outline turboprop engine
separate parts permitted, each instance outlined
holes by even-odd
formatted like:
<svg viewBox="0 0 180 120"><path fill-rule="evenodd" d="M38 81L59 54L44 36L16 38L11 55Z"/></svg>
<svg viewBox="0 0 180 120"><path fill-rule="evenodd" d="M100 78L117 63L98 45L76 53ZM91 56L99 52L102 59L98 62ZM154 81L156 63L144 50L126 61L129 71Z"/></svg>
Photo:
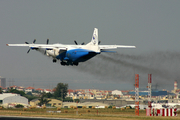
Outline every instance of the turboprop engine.
<svg viewBox="0 0 180 120"><path fill-rule="evenodd" d="M53 50L46 50L46 55L48 56L52 56L53 58L59 55L61 51L61 49L54 48Z"/></svg>

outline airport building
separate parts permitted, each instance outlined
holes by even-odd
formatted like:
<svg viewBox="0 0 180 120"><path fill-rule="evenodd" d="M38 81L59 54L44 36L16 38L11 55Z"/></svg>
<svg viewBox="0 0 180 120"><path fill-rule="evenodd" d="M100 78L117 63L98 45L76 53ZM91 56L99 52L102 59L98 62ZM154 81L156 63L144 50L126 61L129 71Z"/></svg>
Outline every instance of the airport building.
<svg viewBox="0 0 180 120"><path fill-rule="evenodd" d="M115 91L112 91L112 95L123 95L121 91L117 90L113 90Z"/></svg>
<svg viewBox="0 0 180 120"><path fill-rule="evenodd" d="M44 106L49 107L54 107L52 106L57 107L62 107L62 101L55 99L47 98L47 100L51 100ZM31 106L38 106L39 101L40 103L39 99L33 99L35 100L31 100L30 103Z"/></svg>
<svg viewBox="0 0 180 120"><path fill-rule="evenodd" d="M73 108L74 107L81 108L85 107L83 108L93 108L91 107L100 108L104 108L110 106L108 104L100 102L85 102L81 103L71 102L63 102L63 108Z"/></svg>
<svg viewBox="0 0 180 120"><path fill-rule="evenodd" d="M18 104L21 104L25 106L28 106L28 99L19 95L20 94L8 93L2 93L4 94L0 94L0 104L5 107L13 107Z"/></svg>
<svg viewBox="0 0 180 120"><path fill-rule="evenodd" d="M4 78L0 76L0 87L1 87L5 88L6 86L6 78Z"/></svg>

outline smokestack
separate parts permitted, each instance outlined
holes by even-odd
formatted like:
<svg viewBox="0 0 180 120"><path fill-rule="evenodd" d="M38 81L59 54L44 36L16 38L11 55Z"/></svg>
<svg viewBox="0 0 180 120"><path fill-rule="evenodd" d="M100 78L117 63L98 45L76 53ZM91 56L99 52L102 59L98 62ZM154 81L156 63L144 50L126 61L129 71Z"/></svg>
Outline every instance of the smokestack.
<svg viewBox="0 0 180 120"><path fill-rule="evenodd" d="M174 90L176 93L177 87L177 81L175 79L174 84Z"/></svg>

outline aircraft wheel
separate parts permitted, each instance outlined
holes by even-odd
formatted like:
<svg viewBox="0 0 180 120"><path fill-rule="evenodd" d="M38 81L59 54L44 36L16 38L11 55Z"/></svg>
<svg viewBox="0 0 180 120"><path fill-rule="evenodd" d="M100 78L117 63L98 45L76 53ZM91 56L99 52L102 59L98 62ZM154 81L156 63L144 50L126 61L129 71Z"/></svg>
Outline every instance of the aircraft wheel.
<svg viewBox="0 0 180 120"><path fill-rule="evenodd" d="M54 63L58 60L55 59L53 59L53 63Z"/></svg>
<svg viewBox="0 0 180 120"><path fill-rule="evenodd" d="M67 66L70 66L68 65L70 64L66 63Z"/></svg>
<svg viewBox="0 0 180 120"><path fill-rule="evenodd" d="M64 62L60 62L61 65L65 66L67 64Z"/></svg>
<svg viewBox="0 0 180 120"><path fill-rule="evenodd" d="M76 62L72 64L74 64L74 65L78 66L78 62Z"/></svg>

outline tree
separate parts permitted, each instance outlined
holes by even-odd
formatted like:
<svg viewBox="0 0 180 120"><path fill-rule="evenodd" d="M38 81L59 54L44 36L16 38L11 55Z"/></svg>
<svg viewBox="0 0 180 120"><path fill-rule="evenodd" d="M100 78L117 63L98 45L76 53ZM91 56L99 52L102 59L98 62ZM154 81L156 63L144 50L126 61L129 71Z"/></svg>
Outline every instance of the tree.
<svg viewBox="0 0 180 120"><path fill-rule="evenodd" d="M27 92L26 95L33 96L31 92Z"/></svg>
<svg viewBox="0 0 180 120"><path fill-rule="evenodd" d="M1 86L0 88L0 94L2 94L2 91L3 93Z"/></svg>
<svg viewBox="0 0 180 120"><path fill-rule="evenodd" d="M49 93L45 93L44 97L48 98L52 98L53 96L53 94Z"/></svg>
<svg viewBox="0 0 180 120"><path fill-rule="evenodd" d="M9 93L13 93L20 94L22 96L24 96L26 94L22 91L21 91L14 89L10 88L12 89L9 89Z"/></svg>
<svg viewBox="0 0 180 120"><path fill-rule="evenodd" d="M71 97L67 97L62 101L65 102L73 102L73 99Z"/></svg>
<svg viewBox="0 0 180 120"><path fill-rule="evenodd" d="M68 90L68 84L58 83L56 88L55 89L54 96L55 98L60 97L64 99L67 94Z"/></svg>
<svg viewBox="0 0 180 120"><path fill-rule="evenodd" d="M81 101L78 99L74 99L74 101L79 103Z"/></svg>
<svg viewBox="0 0 180 120"><path fill-rule="evenodd" d="M18 104L14 107L17 108L23 108L24 106L20 104Z"/></svg>
<svg viewBox="0 0 180 120"><path fill-rule="evenodd" d="M41 106L44 104L46 104L52 100L49 100L45 98L45 93L42 93L41 97L39 97L41 98L37 100L41 101L37 104Z"/></svg>

